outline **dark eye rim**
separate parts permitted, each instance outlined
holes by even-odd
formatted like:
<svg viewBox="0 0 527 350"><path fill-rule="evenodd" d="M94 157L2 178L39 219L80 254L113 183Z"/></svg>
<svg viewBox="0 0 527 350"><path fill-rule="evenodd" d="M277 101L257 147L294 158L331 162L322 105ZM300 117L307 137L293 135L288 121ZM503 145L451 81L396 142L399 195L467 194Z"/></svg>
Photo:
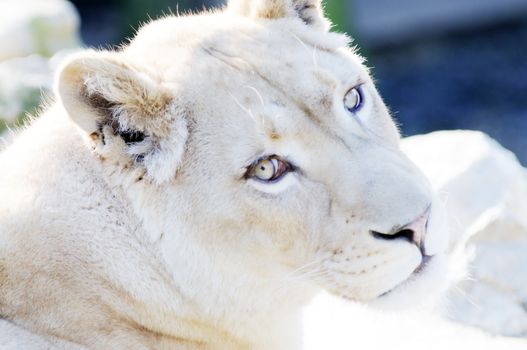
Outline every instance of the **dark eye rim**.
<svg viewBox="0 0 527 350"><path fill-rule="evenodd" d="M246 171L243 177L246 180L251 179L263 183L274 183L279 181L287 174L296 170L296 167L288 161L282 157L275 154L269 155L261 156L248 166L246 167ZM264 180L257 177L254 173L256 167L261 161L266 160L276 159L285 166L282 172L268 180Z"/></svg>
<svg viewBox="0 0 527 350"><path fill-rule="evenodd" d="M344 100L352 90L356 90L358 94L359 98L359 103L355 108L351 109L346 106L345 107L348 112L352 113L356 113L361 110L364 104L364 95L362 89L363 82L349 89L344 96Z"/></svg>

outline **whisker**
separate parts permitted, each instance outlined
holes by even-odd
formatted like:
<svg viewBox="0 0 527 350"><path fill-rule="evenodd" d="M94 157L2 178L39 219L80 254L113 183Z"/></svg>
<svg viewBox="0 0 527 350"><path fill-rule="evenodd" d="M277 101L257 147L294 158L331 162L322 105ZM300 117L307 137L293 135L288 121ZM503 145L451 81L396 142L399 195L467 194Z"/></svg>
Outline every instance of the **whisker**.
<svg viewBox="0 0 527 350"><path fill-rule="evenodd" d="M329 271L324 267L318 267L311 270L304 272L300 274L297 274L288 280L295 281L313 279L319 279L323 277L327 277L329 275Z"/></svg>
<svg viewBox="0 0 527 350"><path fill-rule="evenodd" d="M312 273L299 275L288 279L283 281L286 285L288 284L300 282L307 282L315 280L319 280L319 278L323 277L324 274L320 271L313 271Z"/></svg>
<svg viewBox="0 0 527 350"><path fill-rule="evenodd" d="M304 272L302 271L304 270L311 267L316 264L318 264L324 261L328 257L324 256L319 257L319 258L305 264L297 268L289 273L289 275L294 275L300 273Z"/></svg>
<svg viewBox="0 0 527 350"><path fill-rule="evenodd" d="M256 123L257 121L251 110L243 106L239 100L231 93L229 93L229 94L234 101L243 111L247 113L252 120Z"/></svg>
<svg viewBox="0 0 527 350"><path fill-rule="evenodd" d="M456 291L473 306L479 311L483 310L482 309L481 306L477 305L462 289L455 285L454 286L454 290Z"/></svg>
<svg viewBox="0 0 527 350"><path fill-rule="evenodd" d="M315 46L313 50L313 55L312 53L313 59L313 63L316 68L318 68L318 64L316 54L317 56L317 47Z"/></svg>
<svg viewBox="0 0 527 350"><path fill-rule="evenodd" d="M308 267L310 267L315 264L320 262L321 260L322 259L317 259L302 266L292 271L291 274L294 274L300 272Z"/></svg>
<svg viewBox="0 0 527 350"><path fill-rule="evenodd" d="M260 101L263 108L265 105L264 100L262 96L257 89L251 86L247 86L249 85L245 86L247 88L251 90L256 94Z"/></svg>
<svg viewBox="0 0 527 350"><path fill-rule="evenodd" d="M307 45L295 34L289 31L289 34L293 36L293 38L295 38L305 49L309 51L309 49Z"/></svg>

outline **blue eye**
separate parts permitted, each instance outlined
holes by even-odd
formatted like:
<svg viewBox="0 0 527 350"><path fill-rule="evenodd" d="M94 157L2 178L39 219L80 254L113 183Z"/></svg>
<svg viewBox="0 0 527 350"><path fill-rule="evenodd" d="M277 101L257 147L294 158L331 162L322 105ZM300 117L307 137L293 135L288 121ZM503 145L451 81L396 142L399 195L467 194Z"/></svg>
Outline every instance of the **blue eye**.
<svg viewBox="0 0 527 350"><path fill-rule="evenodd" d="M358 111L362 106L363 102L363 97L362 93L361 88L360 86L356 86L348 91L345 96L343 102L345 107L349 112L354 113Z"/></svg>

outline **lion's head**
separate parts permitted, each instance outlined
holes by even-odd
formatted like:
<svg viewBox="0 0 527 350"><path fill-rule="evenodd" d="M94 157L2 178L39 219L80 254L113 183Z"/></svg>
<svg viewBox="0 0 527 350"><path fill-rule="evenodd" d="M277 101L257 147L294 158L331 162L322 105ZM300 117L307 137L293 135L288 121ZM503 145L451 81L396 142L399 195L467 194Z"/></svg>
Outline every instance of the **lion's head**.
<svg viewBox="0 0 527 350"><path fill-rule="evenodd" d="M372 301L404 284L407 295L419 288L445 247L445 237L428 181L398 148L400 135L361 58L342 34L330 33L317 0L231 1L226 11L185 17L169 16L144 26L130 43L117 52L85 52L71 58L62 68L56 88L66 111L82 131L98 157L108 183L130 203L150 240L158 245L163 258L185 295L201 295L212 303L236 304L238 298L258 303L263 291L300 299L321 287L351 300ZM245 295L252 290L255 297Z"/></svg>

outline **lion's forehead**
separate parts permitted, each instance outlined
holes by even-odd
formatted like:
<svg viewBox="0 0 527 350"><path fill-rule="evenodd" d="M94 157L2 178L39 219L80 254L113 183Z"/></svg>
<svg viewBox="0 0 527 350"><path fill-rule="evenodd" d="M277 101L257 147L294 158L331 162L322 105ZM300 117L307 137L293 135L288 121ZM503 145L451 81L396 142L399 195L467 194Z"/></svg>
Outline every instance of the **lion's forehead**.
<svg viewBox="0 0 527 350"><path fill-rule="evenodd" d="M201 44L211 39L222 43L226 46L236 47L240 43L248 45L242 41L247 38L251 42L262 44L271 43L277 48L291 39L301 43L305 46L317 47L323 50L335 50L349 46L350 38L343 34L332 32L320 32L291 21L257 21L237 16L228 16L224 13L203 15L179 17L169 17L150 22L141 28L131 43L131 46L136 46L142 50L151 45L162 46L185 46L189 47Z"/></svg>
<svg viewBox="0 0 527 350"><path fill-rule="evenodd" d="M271 84L275 88L288 89L289 93L305 94L310 89L320 90L324 86L330 87L344 83L352 76L367 75L360 58L353 50L347 47L348 40L346 36L334 33L319 33L310 29L273 23L262 25L238 17L234 18L224 16L211 15L180 18L168 18L148 25L140 31L127 50L131 59L139 59L161 71L163 79L179 81L186 71L191 84L195 85L200 79L209 84L215 82L220 83L226 79L233 85L244 85L249 80ZM180 67L188 67L190 62L192 71Z"/></svg>
<svg viewBox="0 0 527 350"><path fill-rule="evenodd" d="M243 167L260 155L275 153L289 155L297 162L307 164L312 168L327 169L328 164L338 159L341 164L357 141L363 142L364 138L356 137L337 122L336 106L341 113L343 96L352 87L362 82L372 82L358 54L346 47L346 38L337 34L323 33L282 23L247 23L241 19L215 22L216 17L212 15L182 20L175 18L155 22L141 31L128 50L128 57L141 60L153 70L159 71L160 80L169 86L175 95L185 96L193 123L191 133L198 133L190 140L200 140L191 147L203 149L198 155L223 162L230 161L236 171L243 171ZM389 124L390 120L379 113L379 123ZM144 54L134 57L138 50Z"/></svg>
<svg viewBox="0 0 527 350"><path fill-rule="evenodd" d="M331 115L336 93L345 93L338 88L352 85L361 79L369 80L368 73L359 56L347 46L348 37L333 33L324 33L285 23L270 23L264 25L236 17L209 15L183 18L170 18L154 22L142 29L127 50L131 59L140 59L158 73L161 79L169 84L177 95L185 96L187 101L192 101L188 107L200 128L221 131L217 133L224 136L232 134L230 139L252 145L250 152L258 152L257 148L266 148L266 143L275 144L279 141L292 140L298 143L303 141L302 134L320 133L311 125L326 129L337 128ZM252 134L245 132L240 137L240 130L253 130Z"/></svg>

